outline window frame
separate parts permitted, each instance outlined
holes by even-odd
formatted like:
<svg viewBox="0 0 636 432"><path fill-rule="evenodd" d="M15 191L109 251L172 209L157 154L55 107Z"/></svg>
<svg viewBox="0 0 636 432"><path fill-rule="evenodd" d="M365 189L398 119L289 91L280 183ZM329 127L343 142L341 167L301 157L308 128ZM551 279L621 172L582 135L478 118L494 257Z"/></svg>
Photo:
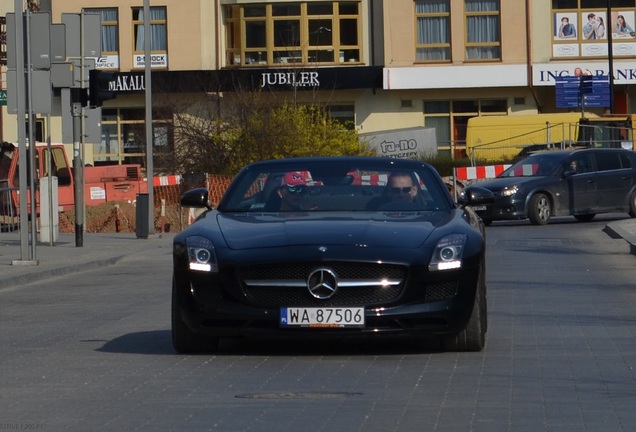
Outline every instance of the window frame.
<svg viewBox="0 0 636 432"><path fill-rule="evenodd" d="M168 19L167 14L167 7L163 6L150 6L151 47L151 54L168 54L168 30L167 23ZM138 49L139 39L140 37L144 38L144 30L143 7L132 7L132 33L133 37L131 38L133 55L143 55L145 52L144 48ZM153 26L156 30L163 26L164 31L160 42L164 49L159 49L153 48ZM153 13L161 10L163 10L163 19L157 19L153 17ZM133 17L141 15L142 19L136 19ZM143 46L143 39L141 43Z"/></svg>
<svg viewBox="0 0 636 432"><path fill-rule="evenodd" d="M93 157L95 165L131 164L138 163L145 167L146 148L142 147L143 151L127 152L126 146L132 133L133 141L145 142L145 120L143 109L135 108L117 108L102 108L102 142L93 144ZM155 166L159 167L160 159L174 151L174 130L173 119L170 114L163 109L155 108L153 112L152 128L153 132L153 157ZM115 143L116 152L103 153L98 150L103 146L110 147ZM104 142L105 132L113 132L109 143ZM134 133L139 133L136 138Z"/></svg>
<svg viewBox="0 0 636 432"><path fill-rule="evenodd" d="M451 43L452 39L451 35L452 29L452 19L450 11L450 0L437 0L446 4L447 11L443 12L418 12L418 5L424 4L427 0L416 0L414 3L415 29L415 53L416 63L447 63L452 62L452 47ZM447 29L446 38L447 42L427 43L420 43L420 39L424 39L426 35L420 35L420 28L425 25L425 21L431 19L436 20L445 19ZM429 50L445 50L446 58L432 59L420 58L420 50L424 51ZM423 51L422 57L426 57ZM419 20L422 20L421 25Z"/></svg>
<svg viewBox="0 0 636 432"><path fill-rule="evenodd" d="M101 26L100 32L101 40L101 55L119 55L120 48L119 27L119 9L116 7L103 7L101 8L85 8L84 11L88 13L99 14ZM114 49L109 49L109 33L114 33ZM115 20L105 20L103 16L109 12L114 12L115 16Z"/></svg>
<svg viewBox="0 0 636 432"><path fill-rule="evenodd" d="M493 97L489 98L469 99L427 99L423 100L423 123L425 127L435 127L427 123L427 119L448 119L448 129L446 132L450 139L445 142L440 142L440 136L437 137L437 147L439 151L445 151L449 152L451 158L460 158L465 157L466 151L466 126L469 118L479 116L486 116L509 115L508 111L509 109L508 100L504 97ZM441 109L436 109L427 113L427 108L430 104L438 104ZM498 111L487 108L495 105L501 105L506 110ZM473 104L475 111L462 108ZM463 134L459 131L463 126Z"/></svg>
<svg viewBox="0 0 636 432"><path fill-rule="evenodd" d="M226 67L248 67L309 65L360 64L362 60L362 2L357 0L326 2L302 2L290 4L288 6L300 6L300 13L284 14L275 14L276 8L286 4L259 3L225 5L223 9L224 21ZM297 22L299 26L297 33L299 39L288 46L280 45L280 38L275 35L277 24L284 21ZM257 30L259 25L264 28L264 35L254 38L250 35L250 25ZM263 7L263 13L259 15L245 14L251 10L257 11L257 7ZM253 44L258 38L262 39L260 45ZM353 25L355 29L355 35L350 30ZM321 8L330 9L326 14ZM355 14L350 10L355 6Z"/></svg>
<svg viewBox="0 0 636 432"><path fill-rule="evenodd" d="M501 25L501 0L464 0L465 47L465 60L472 62L489 62L502 60ZM496 17L497 29L496 40L488 41L471 41L470 29L472 20L480 17ZM490 10L468 11L468 4L476 1L492 2L496 2L497 10ZM497 55L492 57L481 57L483 56L474 57L470 52L481 53L483 49L492 49L497 48Z"/></svg>

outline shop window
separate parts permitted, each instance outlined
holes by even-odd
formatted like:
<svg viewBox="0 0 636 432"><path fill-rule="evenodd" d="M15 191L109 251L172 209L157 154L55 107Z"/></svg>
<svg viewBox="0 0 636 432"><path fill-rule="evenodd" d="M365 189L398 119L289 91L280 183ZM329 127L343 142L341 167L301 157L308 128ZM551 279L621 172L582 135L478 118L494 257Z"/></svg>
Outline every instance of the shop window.
<svg viewBox="0 0 636 432"><path fill-rule="evenodd" d="M328 115L343 125L348 129L353 131L355 128L355 109L353 104L349 105L330 105L326 106L326 110Z"/></svg>
<svg viewBox="0 0 636 432"><path fill-rule="evenodd" d="M120 109L102 109L102 142L94 145L93 151L95 164L100 165L123 164L139 164L145 167L146 163L146 142L145 109ZM174 141L173 135L172 116L168 110L153 110L153 163L158 171L172 169L168 162L172 160L173 145Z"/></svg>
<svg viewBox="0 0 636 432"><path fill-rule="evenodd" d="M507 99L484 99L482 100L442 100L424 101L424 125L435 129L439 153L455 158L465 157L466 131L468 120L472 117L483 115L508 115Z"/></svg>

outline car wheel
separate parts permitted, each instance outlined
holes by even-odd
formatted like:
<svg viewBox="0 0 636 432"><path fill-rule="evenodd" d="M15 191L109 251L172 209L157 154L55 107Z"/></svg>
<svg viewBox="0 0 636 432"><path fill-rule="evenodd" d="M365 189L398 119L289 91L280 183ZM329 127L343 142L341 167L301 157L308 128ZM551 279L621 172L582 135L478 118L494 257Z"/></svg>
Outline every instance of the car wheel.
<svg viewBox="0 0 636 432"><path fill-rule="evenodd" d="M482 221L485 226L490 226L492 223L492 219L482 218Z"/></svg>
<svg viewBox="0 0 636 432"><path fill-rule="evenodd" d="M172 294L171 319L172 321L172 340L175 351L182 354L189 353L213 352L217 350L218 346L218 338L204 336L192 332L183 320L180 313L179 306L179 302L176 283L173 279Z"/></svg>
<svg viewBox="0 0 636 432"><path fill-rule="evenodd" d="M588 222L592 220L593 220L596 215L597 214L585 214L583 215L574 215L575 219L582 222Z"/></svg>
<svg viewBox="0 0 636 432"><path fill-rule="evenodd" d="M528 213L528 217L532 224L539 225L543 225L547 224L549 219L551 215L551 204L549 199L544 193L539 193L532 196L529 202Z"/></svg>
<svg viewBox="0 0 636 432"><path fill-rule="evenodd" d="M631 194L629 202L629 211L628 213L630 217L635 218L636 218L636 191L635 191Z"/></svg>
<svg viewBox="0 0 636 432"><path fill-rule="evenodd" d="M445 336L441 338L442 349L446 351L462 352L481 351L485 346L486 342L487 320L486 286L482 276L480 279L475 296L472 313L466 328L457 334L449 336Z"/></svg>

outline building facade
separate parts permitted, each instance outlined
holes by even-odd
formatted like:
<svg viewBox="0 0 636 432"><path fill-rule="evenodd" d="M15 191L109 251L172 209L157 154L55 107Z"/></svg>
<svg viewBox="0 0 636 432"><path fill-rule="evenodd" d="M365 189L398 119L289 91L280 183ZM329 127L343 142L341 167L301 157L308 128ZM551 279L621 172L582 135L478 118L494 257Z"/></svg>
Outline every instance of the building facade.
<svg viewBox="0 0 636 432"><path fill-rule="evenodd" d="M150 0L151 54L154 144L158 155L173 152L174 107L211 103L219 116L242 93L325 106L334 117L350 122L358 132L367 136L386 131L425 127L434 129L439 153L464 156L467 119L482 115L514 115L573 110L559 106L555 92L557 78L579 74L607 75L613 53L614 113L633 113L636 46L636 0L612 0L610 9L606 0L352 0L342 1L162 0ZM121 163L143 161L145 144L144 119L145 102L143 76L145 64L142 0L41 0L39 10L50 12L52 22L59 23L64 13L95 13L101 16L101 55L95 58L97 69L119 73L117 98L104 102L101 114L101 143L86 144L86 158L89 163ZM50 135L53 142L63 142L61 121L54 115L50 125L37 116L40 138ZM3 107L2 120L3 140L16 141L16 118ZM2 2L2 15L12 11L12 5ZM607 106L588 109L602 115Z"/></svg>

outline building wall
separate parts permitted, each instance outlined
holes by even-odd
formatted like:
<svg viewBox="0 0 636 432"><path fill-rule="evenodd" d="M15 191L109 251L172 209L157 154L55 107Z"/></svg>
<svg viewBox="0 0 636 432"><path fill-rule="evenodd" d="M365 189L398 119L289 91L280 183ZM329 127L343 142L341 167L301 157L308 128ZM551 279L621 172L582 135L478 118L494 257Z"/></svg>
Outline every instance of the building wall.
<svg viewBox="0 0 636 432"><path fill-rule="evenodd" d="M342 86L297 92L294 88L276 88L279 98L332 105L342 104L354 106L356 130L366 133L425 126L430 116L425 110L431 103L442 102L504 100L506 107L504 114L511 115L567 111L556 107L554 76L560 74L573 75L576 67L599 71L609 68L607 57L585 58L567 58L554 56L554 19L551 2L526 0L518 1L500 0L501 59L476 61L466 59L466 24L464 0L450 0L451 38L451 60L446 62L426 63L416 61L416 33L415 0L363 0L361 4L361 64L334 65L333 69L343 68L364 71L375 65L383 66L382 84L377 87L357 88ZM242 0L166 0L160 5L167 7L168 73L228 70L225 55L226 42L222 11L223 5L254 3L260 1ZM120 12L120 72L133 72L133 36L131 6L143 7L143 0L50 0L53 22L59 22L62 13L78 13L83 8L118 7ZM460 122L468 116L481 114L476 111L453 117L448 132L454 143L439 143L444 152L461 146ZM142 108L144 104L143 94L121 95L103 104L105 108ZM625 96L624 111L634 112L635 71L632 80L621 79L616 84L616 93ZM5 140L15 140L15 116L7 115L4 108L3 127ZM615 67L627 72L634 70L634 55L615 59ZM262 69L262 73L282 71L278 65L234 68L237 74ZM62 127L54 116L50 129L53 141L60 141ZM13 5L0 1L0 12L10 11ZM197 96L185 93L173 96L186 100ZM162 104L162 95L153 95L153 103ZM271 0L266 3L288 3L290 0ZM296 67L287 65L287 71Z"/></svg>
<svg viewBox="0 0 636 432"><path fill-rule="evenodd" d="M413 0L391 0L384 3L385 51L385 66L392 67L411 66L417 63L415 56L415 8ZM509 1L501 0L501 22L502 59L493 62L504 64L526 64L527 58L526 39L526 24L525 1ZM465 23L464 0L450 0L452 60L448 63L432 64L419 64L423 67L448 66L446 65L460 66L464 64L474 64L474 61L466 60L464 51L466 38Z"/></svg>
<svg viewBox="0 0 636 432"><path fill-rule="evenodd" d="M168 69L175 70L196 70L208 68L212 69L216 67L215 51L213 47L215 36L210 31L216 28L215 23L216 15L213 1L199 0L188 0L186 8L181 0L166 0L159 3L152 1L150 7L158 6L167 7L167 31ZM143 7L143 1L115 0L106 1L102 0L91 1L83 0L53 0L52 5L51 18L54 23L61 22L61 13L80 13L83 8L118 8L119 15L120 71L128 71L133 69L133 43L132 7Z"/></svg>

